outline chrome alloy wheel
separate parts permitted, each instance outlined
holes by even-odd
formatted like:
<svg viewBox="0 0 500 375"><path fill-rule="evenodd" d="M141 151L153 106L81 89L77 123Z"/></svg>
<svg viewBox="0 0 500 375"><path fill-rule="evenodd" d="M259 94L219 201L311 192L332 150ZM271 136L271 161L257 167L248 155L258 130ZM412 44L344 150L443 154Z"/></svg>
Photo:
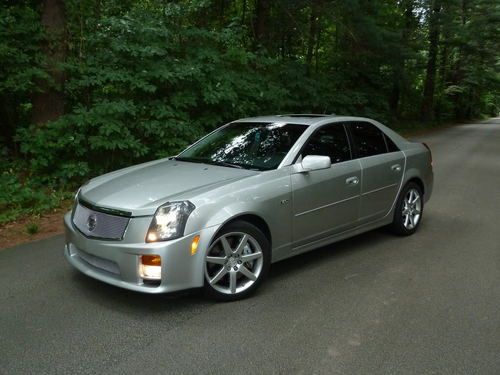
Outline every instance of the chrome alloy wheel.
<svg viewBox="0 0 500 375"><path fill-rule="evenodd" d="M419 221L421 217L422 207L422 203L420 194L417 189L411 188L407 193L405 197L402 210L403 220L403 224L406 229L411 230L417 226Z"/></svg>
<svg viewBox="0 0 500 375"><path fill-rule="evenodd" d="M260 276L263 266L263 252L257 240L249 234L241 232L232 232L224 234L215 241L208 250L205 260L205 277L210 286L221 293L228 294L237 294L246 290L252 286Z"/></svg>

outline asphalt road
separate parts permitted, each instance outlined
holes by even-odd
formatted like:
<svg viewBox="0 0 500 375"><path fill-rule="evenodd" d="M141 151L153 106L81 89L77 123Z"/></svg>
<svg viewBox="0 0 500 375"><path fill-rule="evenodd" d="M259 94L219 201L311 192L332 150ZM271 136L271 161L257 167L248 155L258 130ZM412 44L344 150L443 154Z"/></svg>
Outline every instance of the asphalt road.
<svg viewBox="0 0 500 375"><path fill-rule="evenodd" d="M417 234L408 238L399 238L378 230L273 265L270 278L253 298L234 303L213 303L196 292L174 296L149 296L121 290L90 279L70 268L62 256L63 240L61 236L0 251L0 374L7 374L95 374L221 373L416 374L500 374L500 118L481 124L459 126L421 137L434 151L435 193L425 209L424 220Z"/></svg>

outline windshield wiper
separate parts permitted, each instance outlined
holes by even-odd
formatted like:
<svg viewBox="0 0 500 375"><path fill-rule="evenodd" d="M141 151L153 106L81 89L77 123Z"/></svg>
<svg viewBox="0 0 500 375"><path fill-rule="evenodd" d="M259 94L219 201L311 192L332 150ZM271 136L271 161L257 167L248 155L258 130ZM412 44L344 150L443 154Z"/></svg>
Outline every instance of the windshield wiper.
<svg viewBox="0 0 500 375"><path fill-rule="evenodd" d="M206 161L202 159L186 157L172 157L173 160L180 161L190 162L197 163L206 163Z"/></svg>
<svg viewBox="0 0 500 375"><path fill-rule="evenodd" d="M227 162L219 161L214 161L207 159L194 158L186 157L173 157L174 160L198 163L222 166L234 168L243 169L244 167L240 165Z"/></svg>
<svg viewBox="0 0 500 375"><path fill-rule="evenodd" d="M228 167L241 169L245 168L242 165L230 163L229 162L217 161L206 161L207 164L211 164L216 165Z"/></svg>

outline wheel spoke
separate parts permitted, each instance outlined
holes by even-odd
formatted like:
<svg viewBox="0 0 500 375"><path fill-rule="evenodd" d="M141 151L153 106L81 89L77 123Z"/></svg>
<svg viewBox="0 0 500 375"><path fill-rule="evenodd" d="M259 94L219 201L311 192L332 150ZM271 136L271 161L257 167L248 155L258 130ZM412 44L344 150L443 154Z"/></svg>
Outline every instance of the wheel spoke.
<svg viewBox="0 0 500 375"><path fill-rule="evenodd" d="M210 280L210 284L213 285L217 283L227 272L226 268L225 267L221 267L223 268Z"/></svg>
<svg viewBox="0 0 500 375"><path fill-rule="evenodd" d="M259 280L264 264L264 252L260 244L252 235L242 231L234 231L225 233L219 236L210 247L204 259L204 262L206 286L221 294L237 295L252 287Z"/></svg>
<svg viewBox="0 0 500 375"><path fill-rule="evenodd" d="M207 262L210 263L218 264L223 265L226 263L227 257L219 257L207 256L206 259Z"/></svg>
<svg viewBox="0 0 500 375"><path fill-rule="evenodd" d="M247 268L245 266L241 266L239 270L239 272L248 278L253 281L257 280L257 276L253 273Z"/></svg>
<svg viewBox="0 0 500 375"><path fill-rule="evenodd" d="M248 235L246 234L244 234L241 239L235 251L236 254L241 254L248 241Z"/></svg>
<svg viewBox="0 0 500 375"><path fill-rule="evenodd" d="M230 289L232 294L235 294L236 292L237 279L237 275L236 272L230 272Z"/></svg>
<svg viewBox="0 0 500 375"><path fill-rule="evenodd" d="M226 257L230 257L232 254L232 250L230 245L226 237L221 237L220 240L223 247L223 249L225 253Z"/></svg>
<svg viewBox="0 0 500 375"><path fill-rule="evenodd" d="M408 227L409 221L409 216L410 216L408 213L406 216L405 214L404 221L404 226L407 227Z"/></svg>
<svg viewBox="0 0 500 375"><path fill-rule="evenodd" d="M411 203L413 204L417 202L420 198L421 197L417 194L415 194L415 198L414 199Z"/></svg>
<svg viewBox="0 0 500 375"><path fill-rule="evenodd" d="M241 256L242 263L243 262L249 262L260 258L261 256L262 258L262 252L257 252L250 254Z"/></svg>
<svg viewBox="0 0 500 375"><path fill-rule="evenodd" d="M414 220L413 215L408 215L410 223L410 229L414 227L415 223L414 225Z"/></svg>

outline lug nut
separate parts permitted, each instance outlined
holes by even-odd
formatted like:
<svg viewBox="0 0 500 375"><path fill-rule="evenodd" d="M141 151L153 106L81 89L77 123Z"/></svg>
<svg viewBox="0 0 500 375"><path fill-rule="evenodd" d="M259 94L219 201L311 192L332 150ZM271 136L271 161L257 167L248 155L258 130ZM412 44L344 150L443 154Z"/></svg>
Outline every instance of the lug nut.
<svg viewBox="0 0 500 375"><path fill-rule="evenodd" d="M240 260L238 260L238 264L242 264L242 261Z"/></svg>
<svg viewBox="0 0 500 375"><path fill-rule="evenodd" d="M239 267L235 266L232 268L236 271L238 268Z"/></svg>

